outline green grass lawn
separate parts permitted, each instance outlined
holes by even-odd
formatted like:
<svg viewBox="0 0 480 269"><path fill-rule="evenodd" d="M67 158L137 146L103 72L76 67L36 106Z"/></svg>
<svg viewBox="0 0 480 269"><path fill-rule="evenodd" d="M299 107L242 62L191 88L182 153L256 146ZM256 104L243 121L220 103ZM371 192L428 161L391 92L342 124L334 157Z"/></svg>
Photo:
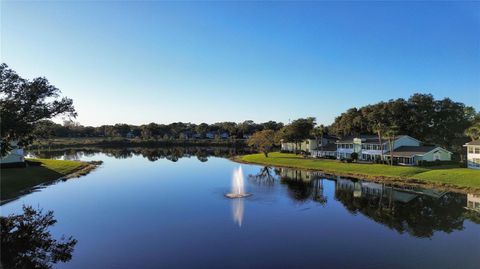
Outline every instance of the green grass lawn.
<svg viewBox="0 0 480 269"><path fill-rule="evenodd" d="M5 168L0 170L1 177L0 182L1 191L0 192L1 200L11 199L17 196L20 191L28 189L40 184L52 181L78 170L88 165L88 163L77 161L54 160L48 159L29 159L29 161L33 162L37 165L23 168Z"/></svg>
<svg viewBox="0 0 480 269"><path fill-rule="evenodd" d="M246 155L241 157L242 161L260 164L276 166L283 166L304 169L320 170L326 173L348 176L364 176L365 178L380 177L387 177L398 179L415 179L431 183L442 184L446 183L455 185L459 187L463 187L480 188L480 171L466 168L452 168L452 166L429 168L406 166L391 166L380 164L367 164L343 163L336 160L318 159L307 159L295 154L281 153L275 152L269 154L268 158L261 154L254 154Z"/></svg>

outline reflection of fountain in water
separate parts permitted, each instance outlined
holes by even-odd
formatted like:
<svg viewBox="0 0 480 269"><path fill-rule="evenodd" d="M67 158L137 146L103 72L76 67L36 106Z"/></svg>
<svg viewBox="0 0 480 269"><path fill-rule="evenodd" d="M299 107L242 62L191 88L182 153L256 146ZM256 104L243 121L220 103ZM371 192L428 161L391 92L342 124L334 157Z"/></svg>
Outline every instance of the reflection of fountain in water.
<svg viewBox="0 0 480 269"><path fill-rule="evenodd" d="M241 165L239 168L234 170L232 177L232 184L231 193L226 194L225 196L229 198L240 198L245 197L250 195L245 192L244 179L242 168Z"/></svg>
<svg viewBox="0 0 480 269"><path fill-rule="evenodd" d="M236 199L232 201L232 214L233 220L240 228L242 225L243 218L244 212L244 208L243 199Z"/></svg>

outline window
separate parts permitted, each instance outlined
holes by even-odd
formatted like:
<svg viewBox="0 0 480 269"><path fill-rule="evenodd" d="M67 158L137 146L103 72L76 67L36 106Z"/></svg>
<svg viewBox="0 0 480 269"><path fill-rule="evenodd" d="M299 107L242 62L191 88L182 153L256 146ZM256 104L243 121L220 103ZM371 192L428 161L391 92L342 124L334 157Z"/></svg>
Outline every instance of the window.
<svg viewBox="0 0 480 269"><path fill-rule="evenodd" d="M475 147L475 154L480 154L480 147Z"/></svg>
<svg viewBox="0 0 480 269"><path fill-rule="evenodd" d="M472 147L468 147L468 153L474 153L474 148Z"/></svg>

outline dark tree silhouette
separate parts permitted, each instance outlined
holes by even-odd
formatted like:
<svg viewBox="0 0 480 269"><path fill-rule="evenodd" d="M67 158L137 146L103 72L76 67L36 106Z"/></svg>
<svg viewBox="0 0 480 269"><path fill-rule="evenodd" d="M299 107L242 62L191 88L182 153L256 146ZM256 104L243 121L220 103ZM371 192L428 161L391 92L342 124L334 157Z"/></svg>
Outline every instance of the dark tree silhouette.
<svg viewBox="0 0 480 269"><path fill-rule="evenodd" d="M11 142L17 142L20 146L24 146L32 142L33 138L33 132L36 124L43 120L49 119L62 114L75 117L76 113L71 99L64 97L59 99L60 90L54 86L50 84L46 78L36 78L31 81L22 78L17 74L4 63L0 65L0 105L1 123L0 156L6 155L11 149Z"/></svg>
<svg viewBox="0 0 480 269"><path fill-rule="evenodd" d="M1 262L4 268L51 268L53 264L60 262L68 262L72 257L72 253L77 242L77 240L70 237L66 237L62 236L60 240L55 240L47 229L57 222L54 218L53 211L49 211L44 214L42 210L33 208L30 206L23 206L23 214L0 217L1 245Z"/></svg>

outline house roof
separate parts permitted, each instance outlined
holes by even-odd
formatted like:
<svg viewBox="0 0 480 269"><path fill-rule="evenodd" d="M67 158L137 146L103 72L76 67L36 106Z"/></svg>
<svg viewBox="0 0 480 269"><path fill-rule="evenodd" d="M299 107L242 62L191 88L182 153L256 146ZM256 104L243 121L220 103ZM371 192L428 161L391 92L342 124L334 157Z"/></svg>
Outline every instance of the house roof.
<svg viewBox="0 0 480 269"><path fill-rule="evenodd" d="M337 140L337 143L353 143L353 141L355 138L359 138L363 140L362 143L377 143L379 142L378 135L361 135L357 136L348 136L341 139ZM394 138L396 138L396 140L406 136L410 137L407 135L398 135ZM388 141L388 137L383 137L382 139L383 141L381 142L385 143ZM412 137L412 139L416 139Z"/></svg>
<svg viewBox="0 0 480 269"><path fill-rule="evenodd" d="M336 151L337 149L337 145L332 143L329 143L324 146L322 147L319 147L319 150L322 150L323 148L323 151Z"/></svg>
<svg viewBox="0 0 480 269"><path fill-rule="evenodd" d="M411 157L417 155L423 155L433 150L438 148L443 150L445 149L435 146L401 146L393 151L393 156L396 157ZM384 154L389 156L390 152L389 152L388 152Z"/></svg>
<svg viewBox="0 0 480 269"><path fill-rule="evenodd" d="M469 146L467 145L480 145L480 139L479 139L472 141L465 144L465 145Z"/></svg>

